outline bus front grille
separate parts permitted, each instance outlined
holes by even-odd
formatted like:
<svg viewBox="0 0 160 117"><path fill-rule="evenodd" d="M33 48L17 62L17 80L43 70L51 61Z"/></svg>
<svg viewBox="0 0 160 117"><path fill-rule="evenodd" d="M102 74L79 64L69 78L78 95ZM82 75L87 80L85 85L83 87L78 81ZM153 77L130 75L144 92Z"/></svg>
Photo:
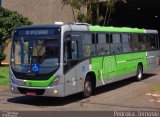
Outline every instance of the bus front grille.
<svg viewBox="0 0 160 117"><path fill-rule="evenodd" d="M43 95L45 91L45 89L31 89L18 87L19 92L23 94L31 93L35 93L37 95Z"/></svg>

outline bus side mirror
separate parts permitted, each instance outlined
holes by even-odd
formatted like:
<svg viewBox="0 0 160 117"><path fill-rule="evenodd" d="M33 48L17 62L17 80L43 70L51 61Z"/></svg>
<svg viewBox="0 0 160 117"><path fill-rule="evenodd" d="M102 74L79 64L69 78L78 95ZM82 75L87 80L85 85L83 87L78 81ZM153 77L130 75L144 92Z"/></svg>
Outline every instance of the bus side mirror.
<svg viewBox="0 0 160 117"><path fill-rule="evenodd" d="M6 35L2 38L2 42L5 42L6 40L11 39L12 35Z"/></svg>
<svg viewBox="0 0 160 117"><path fill-rule="evenodd" d="M9 42L10 42L12 35L7 35L3 37L2 39L2 43L1 44L3 45L1 45L4 50Z"/></svg>

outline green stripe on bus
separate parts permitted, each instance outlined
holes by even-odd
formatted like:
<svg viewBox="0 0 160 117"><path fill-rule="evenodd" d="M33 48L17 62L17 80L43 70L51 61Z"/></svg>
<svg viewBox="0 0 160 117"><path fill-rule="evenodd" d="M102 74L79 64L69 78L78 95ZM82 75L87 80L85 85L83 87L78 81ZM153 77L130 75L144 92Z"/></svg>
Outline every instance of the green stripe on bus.
<svg viewBox="0 0 160 117"><path fill-rule="evenodd" d="M49 80L44 80L36 81L30 80L26 80L26 86L29 87L48 87L54 79L56 77L52 76Z"/></svg>
<svg viewBox="0 0 160 117"><path fill-rule="evenodd" d="M136 73L137 71L137 67L139 63L142 63L144 71L148 67L147 65L146 52L136 52L138 53L122 54L117 55L113 56L99 57L97 57L91 58L92 70L96 75L96 80L105 79L107 78L108 79L115 77L116 77L131 73Z"/></svg>
<svg viewBox="0 0 160 117"><path fill-rule="evenodd" d="M89 26L89 31L102 32L116 32L129 33L145 33L145 30L143 29L133 28L121 27L123 28L113 27L109 27L95 26Z"/></svg>

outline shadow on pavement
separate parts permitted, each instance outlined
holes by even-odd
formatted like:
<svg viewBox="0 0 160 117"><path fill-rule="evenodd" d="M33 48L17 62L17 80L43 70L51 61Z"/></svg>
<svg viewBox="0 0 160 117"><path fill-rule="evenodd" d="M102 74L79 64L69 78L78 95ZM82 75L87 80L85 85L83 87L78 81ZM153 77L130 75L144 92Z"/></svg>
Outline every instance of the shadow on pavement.
<svg viewBox="0 0 160 117"><path fill-rule="evenodd" d="M12 103L23 104L29 105L40 106L61 106L74 102L80 101L82 98L81 99L80 94L76 94L62 98L50 97L36 97L24 96L12 98L8 99L7 101Z"/></svg>
<svg viewBox="0 0 160 117"><path fill-rule="evenodd" d="M10 97L7 101L11 103L24 104L28 105L41 106L61 106L82 100L83 99L81 95L81 93L77 93L79 94L76 94L62 98L48 97L35 97L23 96L11 98ZM95 95L95 96L100 94L115 90L122 87L126 86L135 82L135 78L133 77L128 79L127 79L117 82L113 83L103 86L102 86L98 88L96 88ZM143 80L147 79L155 75L156 74L145 74Z"/></svg>
<svg viewBox="0 0 160 117"><path fill-rule="evenodd" d="M105 85L105 86L98 87L96 90L95 96L96 95L101 94L107 92L115 90L124 86L126 86L133 83L137 82L135 79L135 77L133 77L120 81ZM144 74L142 81L147 79L151 77L157 75L155 74Z"/></svg>

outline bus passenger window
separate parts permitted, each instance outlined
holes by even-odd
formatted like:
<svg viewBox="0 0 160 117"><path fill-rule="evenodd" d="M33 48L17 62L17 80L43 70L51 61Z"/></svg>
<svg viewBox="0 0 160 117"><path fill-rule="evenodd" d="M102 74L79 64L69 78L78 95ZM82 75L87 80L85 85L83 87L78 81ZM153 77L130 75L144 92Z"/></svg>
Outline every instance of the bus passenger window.
<svg viewBox="0 0 160 117"><path fill-rule="evenodd" d="M111 51L113 54L116 53L121 53L122 51L122 47L121 38L120 34L112 34L112 40L113 42L111 44Z"/></svg>
<svg viewBox="0 0 160 117"><path fill-rule="evenodd" d="M123 47L123 52L126 53L131 52L131 39L130 39L128 34L122 34L122 41L123 45L122 43Z"/></svg>
<svg viewBox="0 0 160 117"><path fill-rule="evenodd" d="M141 37L137 34L133 34L132 37L132 50L133 52L142 51L142 43L141 41L140 43L141 39L138 39Z"/></svg>
<svg viewBox="0 0 160 117"><path fill-rule="evenodd" d="M149 50L154 50L158 48L158 42L156 40L156 35L152 34L150 35L145 35L144 38L144 44L146 48L146 50L151 51Z"/></svg>
<svg viewBox="0 0 160 117"><path fill-rule="evenodd" d="M97 50L96 50L98 55L106 55L110 54L109 45L109 43L105 42L110 40L108 38L107 40L107 35L105 34L97 34L98 41L97 46Z"/></svg>
<svg viewBox="0 0 160 117"><path fill-rule="evenodd" d="M145 49L143 50L149 50L150 46L149 40L149 36L148 35L144 35L143 38L143 43L142 50L144 45Z"/></svg>
<svg viewBox="0 0 160 117"><path fill-rule="evenodd" d="M159 39L159 35L156 35L156 39L157 49L159 49L159 43L160 45Z"/></svg>
<svg viewBox="0 0 160 117"><path fill-rule="evenodd" d="M82 53L83 57L87 57L94 56L96 55L95 48L96 48L95 43L96 43L95 36L94 34L89 34L85 33L87 34L82 34Z"/></svg>
<svg viewBox="0 0 160 117"><path fill-rule="evenodd" d="M154 35L149 35L149 40L150 46L150 50L154 50L157 49L157 48L156 35L152 34Z"/></svg>
<svg viewBox="0 0 160 117"><path fill-rule="evenodd" d="M91 52L90 49L91 51L90 45L86 45L84 46L85 45L82 46L83 52L83 57L90 57Z"/></svg>

